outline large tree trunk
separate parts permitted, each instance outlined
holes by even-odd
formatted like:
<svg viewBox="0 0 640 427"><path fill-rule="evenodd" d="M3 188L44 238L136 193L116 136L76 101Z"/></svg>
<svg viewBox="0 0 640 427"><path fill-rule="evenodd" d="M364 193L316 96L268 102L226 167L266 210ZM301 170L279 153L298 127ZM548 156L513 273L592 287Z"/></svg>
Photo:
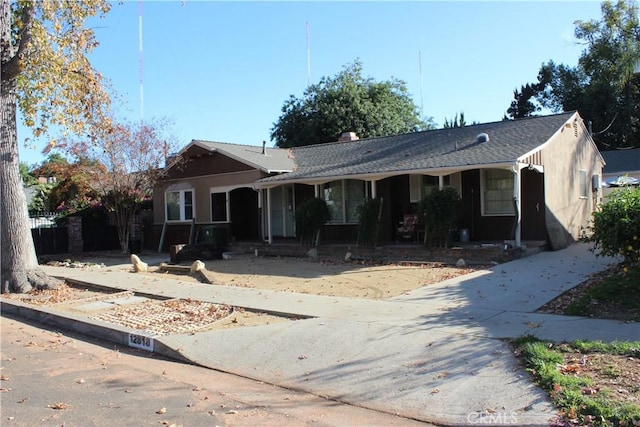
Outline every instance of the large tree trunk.
<svg viewBox="0 0 640 427"><path fill-rule="evenodd" d="M0 139L0 267L0 284L2 292L27 292L34 287L40 289L55 286L58 281L47 276L39 268L28 220L28 214L25 194L23 189L19 171L19 162L16 123L16 103L15 80L3 80L1 84L0 125L1 132Z"/></svg>

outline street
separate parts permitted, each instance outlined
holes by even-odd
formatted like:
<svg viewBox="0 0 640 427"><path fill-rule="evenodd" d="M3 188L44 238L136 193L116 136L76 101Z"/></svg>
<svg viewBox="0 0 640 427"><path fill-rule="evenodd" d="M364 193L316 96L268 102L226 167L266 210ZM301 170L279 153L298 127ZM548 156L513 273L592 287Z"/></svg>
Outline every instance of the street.
<svg viewBox="0 0 640 427"><path fill-rule="evenodd" d="M309 394L286 389L213 370L168 360L152 354L67 331L58 331L47 326L9 317L4 314L0 318L1 342L1 408L0 423L4 426L144 426L261 426L423 426L427 424L332 401Z"/></svg>

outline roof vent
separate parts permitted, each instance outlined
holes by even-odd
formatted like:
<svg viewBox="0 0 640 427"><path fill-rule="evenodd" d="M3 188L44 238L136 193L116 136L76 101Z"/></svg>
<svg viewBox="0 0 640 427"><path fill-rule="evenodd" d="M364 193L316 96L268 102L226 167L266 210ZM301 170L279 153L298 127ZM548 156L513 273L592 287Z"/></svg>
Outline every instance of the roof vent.
<svg viewBox="0 0 640 427"><path fill-rule="evenodd" d="M475 140L475 143L482 143L489 142L490 139L488 134L486 133L481 133L479 134L478 134Z"/></svg>

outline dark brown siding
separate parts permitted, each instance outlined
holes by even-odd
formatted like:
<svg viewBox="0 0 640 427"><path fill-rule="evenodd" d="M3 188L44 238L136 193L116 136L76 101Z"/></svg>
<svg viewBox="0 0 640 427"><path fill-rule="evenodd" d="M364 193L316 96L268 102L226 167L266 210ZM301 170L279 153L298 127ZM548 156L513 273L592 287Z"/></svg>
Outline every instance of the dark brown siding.
<svg viewBox="0 0 640 427"><path fill-rule="evenodd" d="M242 171L253 170L250 166L225 156L218 153L208 153L200 156L191 157L182 163L170 169L167 178L170 179L177 179L226 173Z"/></svg>
<svg viewBox="0 0 640 427"><path fill-rule="evenodd" d="M512 231L515 219L514 216L481 216L480 174L479 170L462 171L462 200L463 208L459 223L461 228L470 228L470 240L475 241L496 241L509 240L513 239Z"/></svg>

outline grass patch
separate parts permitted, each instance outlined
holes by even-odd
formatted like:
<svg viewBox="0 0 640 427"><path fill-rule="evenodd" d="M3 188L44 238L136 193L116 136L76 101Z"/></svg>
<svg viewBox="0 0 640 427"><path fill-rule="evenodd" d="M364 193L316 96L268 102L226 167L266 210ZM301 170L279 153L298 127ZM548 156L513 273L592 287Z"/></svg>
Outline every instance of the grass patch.
<svg viewBox="0 0 640 427"><path fill-rule="evenodd" d="M593 285L566 307L565 314L592 317L604 317L615 318L615 314L620 312L621 308L630 315L624 320L635 321L640 321L640 289L638 285L640 281L640 264L630 267L618 266L612 274L605 274L597 278Z"/></svg>
<svg viewBox="0 0 640 427"><path fill-rule="evenodd" d="M533 377L536 383L548 392L553 402L560 410L564 420L571 425L608 426L635 426L640 424L640 341L607 343L596 341L580 341L559 344L541 340L529 335L517 339L512 342L516 356L520 357L526 369Z"/></svg>

